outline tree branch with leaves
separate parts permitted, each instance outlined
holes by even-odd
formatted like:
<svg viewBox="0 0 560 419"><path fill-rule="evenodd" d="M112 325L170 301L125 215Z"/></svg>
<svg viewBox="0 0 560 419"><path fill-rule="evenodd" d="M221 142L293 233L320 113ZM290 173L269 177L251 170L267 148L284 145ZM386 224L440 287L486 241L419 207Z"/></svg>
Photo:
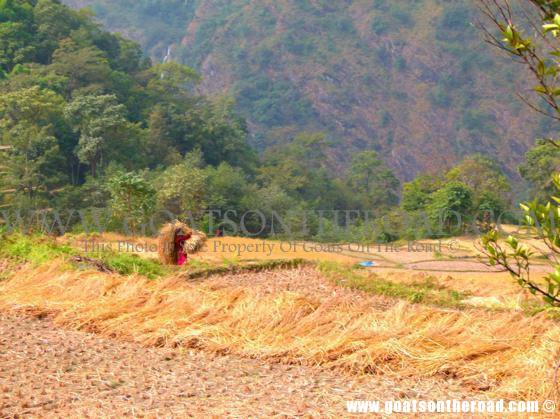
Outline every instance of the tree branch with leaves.
<svg viewBox="0 0 560 419"><path fill-rule="evenodd" d="M489 23L479 23L479 27L483 32L488 43L506 52L527 69L536 83L531 90L541 99L539 103L523 95L518 96L533 110L560 122L560 0L528 0L524 2L507 0L478 0L479 7ZM482 238L482 250L492 265L500 265L514 277L520 285L526 288L532 293L540 296L551 305L560 307L560 265L558 259L560 249L560 174L551 175L555 191L547 203L541 203L537 200L521 205L527 224L549 251L545 256L554 268L553 272L545 276L544 281L536 281L531 278L530 266L533 253L526 244L522 244L515 236L509 236L505 241L501 241L498 230L494 229ZM560 147L560 139L546 139L555 147Z"/></svg>
<svg viewBox="0 0 560 419"><path fill-rule="evenodd" d="M532 110L560 121L560 96L559 75L560 45L558 38L560 34L560 2L547 0L530 0L513 4L510 0L478 0L479 7L483 14L493 25L489 27L479 22L478 27L484 32L486 41L493 46L508 53L529 70L537 84L532 88L543 101L542 105L521 94L518 95Z"/></svg>

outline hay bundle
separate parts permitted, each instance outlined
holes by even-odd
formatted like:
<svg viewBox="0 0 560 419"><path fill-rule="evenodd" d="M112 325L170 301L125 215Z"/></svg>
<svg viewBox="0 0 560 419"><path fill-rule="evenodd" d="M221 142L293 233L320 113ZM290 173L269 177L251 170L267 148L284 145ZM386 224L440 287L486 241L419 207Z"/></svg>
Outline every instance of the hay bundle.
<svg viewBox="0 0 560 419"><path fill-rule="evenodd" d="M185 235L192 235L192 231L187 225L177 220L163 226L159 232L158 241L158 253L160 261L164 264L172 265L177 263L178 255L175 245L175 238L178 234Z"/></svg>
<svg viewBox="0 0 560 419"><path fill-rule="evenodd" d="M208 237L202 232L195 230L192 233L192 237L185 242L183 248L187 254L191 254L195 253L201 249L206 241Z"/></svg>

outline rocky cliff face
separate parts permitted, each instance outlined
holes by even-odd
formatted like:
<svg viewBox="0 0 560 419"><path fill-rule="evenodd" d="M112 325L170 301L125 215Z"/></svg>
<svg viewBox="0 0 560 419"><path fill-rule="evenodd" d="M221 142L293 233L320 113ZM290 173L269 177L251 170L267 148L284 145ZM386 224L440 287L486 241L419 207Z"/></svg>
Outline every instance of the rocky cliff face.
<svg viewBox="0 0 560 419"><path fill-rule="evenodd" d="M248 119L254 144L263 148L288 139L301 129L326 131L337 145L332 157L342 167L355 150L376 149L403 179L411 179L418 171L440 171L466 155L478 152L495 157L512 175L526 148L548 129L545 122L524 107L512 92L527 89L525 77L485 44L471 23L477 20L477 12L469 2L434 0L344 0L335 2L323 0L196 0L190 1L160 0L130 2L126 0L67 0L73 6L91 5L108 27L136 38L155 59L162 60L171 44L171 58L197 68L204 78L200 88L206 93L235 95L241 113Z"/></svg>

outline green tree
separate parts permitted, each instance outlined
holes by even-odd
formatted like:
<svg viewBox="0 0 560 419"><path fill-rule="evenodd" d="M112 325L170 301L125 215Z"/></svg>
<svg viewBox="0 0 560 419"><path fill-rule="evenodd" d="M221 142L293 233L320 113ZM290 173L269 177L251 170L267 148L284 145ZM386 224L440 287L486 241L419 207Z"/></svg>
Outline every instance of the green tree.
<svg viewBox="0 0 560 419"><path fill-rule="evenodd" d="M537 140L536 146L531 149L526 153L524 161L519 167L519 171L522 177L529 182L532 188L532 196L542 200L545 199L554 192L554 186L552 181L551 174L560 171L560 147L547 140Z"/></svg>
<svg viewBox="0 0 560 419"><path fill-rule="evenodd" d="M114 218L118 220L125 220L133 233L136 229L139 224L146 221L154 212L156 203L155 198L155 191L147 180L142 175L132 172L119 172L108 180L108 189L111 196L110 207Z"/></svg>
<svg viewBox="0 0 560 419"><path fill-rule="evenodd" d="M36 28L35 41L37 44L37 60L43 64L48 64L54 51L58 47L60 40L70 36L72 31L78 29L85 21L74 11L55 1L49 0L38 0L33 12L34 22Z"/></svg>
<svg viewBox="0 0 560 419"><path fill-rule="evenodd" d="M149 117L148 140L147 146L150 151L150 167L156 167L159 165L164 165L177 164L181 158L180 152L174 145L179 142L178 138L184 137L183 126L180 121L174 120L172 115L170 115L164 106L157 104L151 111Z"/></svg>
<svg viewBox="0 0 560 419"><path fill-rule="evenodd" d="M434 227L439 228L444 232L449 233L454 233L461 232L463 227L462 223L464 223L472 213L473 207L473 194L471 189L463 183L456 181L448 183L433 193L430 204L426 208L428 217L429 217Z"/></svg>
<svg viewBox="0 0 560 419"><path fill-rule="evenodd" d="M196 106L186 112L183 121L186 131L184 139L187 152L195 148L200 148L207 164L217 165L224 160L234 166L241 167L249 171L253 170L256 162L256 157L252 149L247 146L247 129L243 120L234 113L234 100L228 97L216 97L209 100L200 100ZM185 147L179 147L180 151L185 152Z"/></svg>
<svg viewBox="0 0 560 419"><path fill-rule="evenodd" d="M401 197L401 208L408 212L412 212L425 209L428 204L432 201L432 193L433 193L440 188L442 182L434 176L425 174L419 176L412 181L404 184Z"/></svg>
<svg viewBox="0 0 560 419"><path fill-rule="evenodd" d="M297 135L289 143L276 146L266 151L263 164L259 169L259 180L265 186L275 186L296 198L308 201L312 207L323 209L331 209L334 201L329 199L336 189L334 185L327 166L328 156L332 144L323 133L309 133L305 132Z"/></svg>
<svg viewBox="0 0 560 419"><path fill-rule="evenodd" d="M446 174L447 181L458 181L463 183L469 187L473 193L473 207L478 210L483 211L489 211L498 215L511 205L510 185L506 177L496 163L486 156L476 154L466 158Z"/></svg>
<svg viewBox="0 0 560 419"><path fill-rule="evenodd" d="M53 92L35 87L0 95L0 144L8 146L5 179L6 186L26 195L29 200L41 194L45 194L59 186L66 180L61 169L64 165L57 141L54 135L56 122L61 119L62 109L62 99Z"/></svg>
<svg viewBox="0 0 560 419"><path fill-rule="evenodd" d="M82 94L93 93L98 91L105 86L110 78L111 70L105 54L99 48L92 46L82 47L71 39L65 39L60 42L58 47L53 54L53 61L50 66L55 73L66 78L65 97L70 98L74 92L80 89Z"/></svg>
<svg viewBox="0 0 560 419"><path fill-rule="evenodd" d="M33 44L33 6L30 1L8 0L0 1L0 73L9 73L15 65L20 64L33 58L36 52L36 48Z"/></svg>
<svg viewBox="0 0 560 419"><path fill-rule="evenodd" d="M99 165L103 163L104 152L110 147L112 142L119 141L119 129L125 125L125 107L119 103L114 95L89 95L77 97L67 105L64 112L71 125L79 136L79 140L75 152L81 162L89 165L93 177L97 176Z"/></svg>
<svg viewBox="0 0 560 419"><path fill-rule="evenodd" d="M207 193L206 184L208 175L203 166L203 159L200 150L196 150L191 153L187 154L181 163L171 166L166 169L160 174L156 180L158 204L160 208L169 211L178 216L191 216L198 219L203 215L203 211L207 208Z"/></svg>
<svg viewBox="0 0 560 419"><path fill-rule="evenodd" d="M224 161L216 168L209 166L207 169L207 193L208 205L210 209L223 211L231 210L235 210L239 212L243 211L242 204L243 199L249 192L250 187L247 181L247 175L241 169L233 167Z"/></svg>
<svg viewBox="0 0 560 419"><path fill-rule="evenodd" d="M146 70L146 76L149 80L147 87L158 99L163 97L169 100L178 100L191 96L192 90L201 78L193 69L175 62L167 62L169 63L157 64Z"/></svg>
<svg viewBox="0 0 560 419"><path fill-rule="evenodd" d="M397 189L400 183L391 170L387 168L375 151L365 151L355 155L352 160L349 179L350 185L353 191L359 195L364 207L369 209L382 208L396 205L398 201Z"/></svg>
<svg viewBox="0 0 560 419"><path fill-rule="evenodd" d="M251 185L250 189L242 201L241 206L251 212L247 214L243 222L245 228L251 234L267 235L273 232L277 234L287 233L286 228L292 232L298 232L302 227L302 209L298 200L287 193L277 185L274 184L260 188L255 185ZM296 214L297 220L290 216L292 212ZM260 217L264 215L264 220ZM287 224L283 227L282 223ZM244 214L238 214L239 217Z"/></svg>
<svg viewBox="0 0 560 419"><path fill-rule="evenodd" d="M38 196L44 195L53 190L62 183L64 179L59 167L63 164L56 139L48 133L48 128L40 128L35 125L20 124L2 138L2 142L11 143L11 149L7 151L8 159L5 167L6 171L5 177L8 188L14 188L17 193L24 194L30 202Z"/></svg>

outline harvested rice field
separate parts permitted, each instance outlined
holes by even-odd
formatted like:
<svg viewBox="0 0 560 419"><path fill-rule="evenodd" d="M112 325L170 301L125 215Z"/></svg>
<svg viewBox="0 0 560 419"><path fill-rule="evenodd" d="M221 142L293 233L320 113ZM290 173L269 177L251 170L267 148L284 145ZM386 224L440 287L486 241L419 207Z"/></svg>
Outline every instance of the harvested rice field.
<svg viewBox="0 0 560 419"><path fill-rule="evenodd" d="M392 379L388 377L364 375L345 375L321 367L262 361L228 354L216 355L199 350L145 347L139 344L104 338L94 334L65 330L54 325L48 318L38 319L28 315L0 313L0 360L2 373L0 377L0 411L3 417L22 416L49 417L218 417L309 416L334 417L346 415L346 399L366 399L374 395L379 398L410 397L460 397L466 394L462 386L455 380ZM478 397L473 391L469 396Z"/></svg>
<svg viewBox="0 0 560 419"><path fill-rule="evenodd" d="M41 261L3 261L5 279L0 280L0 412L2 416L95 417L227 416L232 417L294 416L347 417L346 402L352 400L384 399L557 400L554 372L559 358L560 325L552 313L536 309L537 299L520 291L502 271L425 271L408 266L429 257L453 265L453 254L412 255L408 252L319 251L308 252L301 247L285 253L246 256L212 250L214 241L221 240L240 245L257 245L263 241L231 238L210 239L200 253L191 256L188 266L150 271L122 271L114 260L67 256L80 249L80 237L64 237L45 243L55 249L63 245L64 252ZM130 252L144 270L157 265L152 254ZM457 261L486 265L465 244ZM106 235L95 239L115 245L124 239L118 235ZM355 264L364 260L379 260L374 268L358 269ZM136 239L136 243L150 243L150 239Z"/></svg>

